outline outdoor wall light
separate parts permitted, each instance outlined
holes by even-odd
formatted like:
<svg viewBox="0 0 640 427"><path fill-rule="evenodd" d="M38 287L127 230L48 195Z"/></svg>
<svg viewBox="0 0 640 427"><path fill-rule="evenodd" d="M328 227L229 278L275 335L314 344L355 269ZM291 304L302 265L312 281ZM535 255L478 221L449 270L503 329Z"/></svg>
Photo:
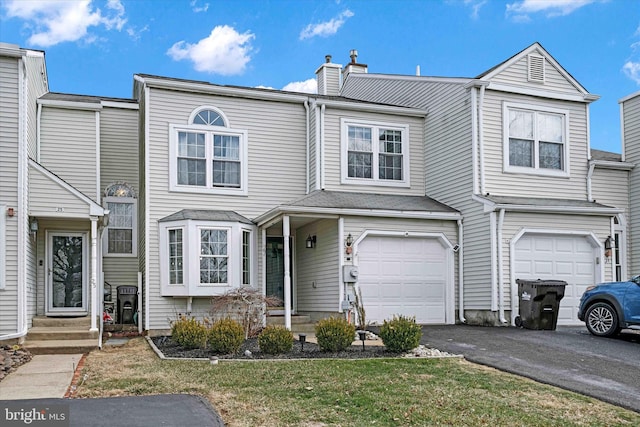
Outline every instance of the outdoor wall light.
<svg viewBox="0 0 640 427"><path fill-rule="evenodd" d="M37 219L32 219L30 223L30 231L33 232L37 232L39 227Z"/></svg>
<svg viewBox="0 0 640 427"><path fill-rule="evenodd" d="M359 331L358 332L359 338L362 342L362 351L366 350L365 349L365 344L366 336L367 332L362 330L361 330Z"/></svg>
<svg viewBox="0 0 640 427"><path fill-rule="evenodd" d="M309 234L306 240L306 248L314 248L316 245L316 235L311 236Z"/></svg>
<svg viewBox="0 0 640 427"><path fill-rule="evenodd" d="M605 255L606 259L611 257L612 249L615 248L615 240L610 236L608 236L604 243Z"/></svg>
<svg viewBox="0 0 640 427"><path fill-rule="evenodd" d="M346 247L351 247L353 244L353 238L350 232L346 238L346 239L345 243Z"/></svg>
<svg viewBox="0 0 640 427"><path fill-rule="evenodd" d="M299 335L298 333L299 339L299 341L301 345L301 351L305 350L304 349L304 345L306 341L306 334L300 333Z"/></svg>

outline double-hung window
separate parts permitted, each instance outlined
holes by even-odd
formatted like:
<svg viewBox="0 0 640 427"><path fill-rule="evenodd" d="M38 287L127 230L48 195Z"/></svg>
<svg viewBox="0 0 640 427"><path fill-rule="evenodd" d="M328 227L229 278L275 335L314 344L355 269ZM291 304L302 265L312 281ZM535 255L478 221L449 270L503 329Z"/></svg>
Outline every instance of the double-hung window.
<svg viewBox="0 0 640 427"><path fill-rule="evenodd" d="M109 186L105 191L105 196L104 200L109 211L109 220L105 235L103 247L105 255L110 256L137 256L137 202L134 191L128 184L122 183L117 183Z"/></svg>
<svg viewBox="0 0 640 427"><path fill-rule="evenodd" d="M408 126L393 124L388 124L356 121L348 119L342 119L341 123L342 131L342 183L372 185L409 186L409 147Z"/></svg>
<svg viewBox="0 0 640 427"><path fill-rule="evenodd" d="M505 134L504 151L504 170L510 172L529 173L545 175L568 176L569 172L568 153L568 139L567 126L569 113L563 110L534 108L525 105L504 103L504 130Z"/></svg>
<svg viewBox="0 0 640 427"><path fill-rule="evenodd" d="M171 191L242 195L246 195L248 187L247 182L248 173L247 156L247 132L242 130L235 130L227 127L227 121L222 114L211 109L201 109L192 115L189 126L170 125L170 187Z"/></svg>

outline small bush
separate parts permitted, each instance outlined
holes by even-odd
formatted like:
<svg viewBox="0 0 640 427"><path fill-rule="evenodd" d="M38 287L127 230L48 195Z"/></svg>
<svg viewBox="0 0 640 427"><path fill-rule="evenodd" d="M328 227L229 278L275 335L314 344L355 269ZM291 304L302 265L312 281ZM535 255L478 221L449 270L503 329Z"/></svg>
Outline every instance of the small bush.
<svg viewBox="0 0 640 427"><path fill-rule="evenodd" d="M178 316L180 317L171 324L171 332L173 340L178 344L189 349L193 348L204 347L207 337L207 328L200 322L194 318L181 315Z"/></svg>
<svg viewBox="0 0 640 427"><path fill-rule="evenodd" d="M348 323L345 318L331 317L319 321L315 328L316 338L321 351L334 352L342 351L349 347L354 340L355 332L355 326Z"/></svg>
<svg viewBox="0 0 640 427"><path fill-rule="evenodd" d="M271 325L264 328L258 338L258 342L260 350L267 354L280 354L288 352L293 348L294 337L291 331L282 326Z"/></svg>
<svg viewBox="0 0 640 427"><path fill-rule="evenodd" d="M229 318L227 318L214 321L208 331L208 346L214 353L225 354L236 353L240 348L244 341L245 337L244 329L240 323Z"/></svg>
<svg viewBox="0 0 640 427"><path fill-rule="evenodd" d="M398 353L405 352L418 347L422 333L421 327L415 321L415 317L408 317L400 315L394 317L389 321L385 320L380 329L379 334L385 346L389 351Z"/></svg>

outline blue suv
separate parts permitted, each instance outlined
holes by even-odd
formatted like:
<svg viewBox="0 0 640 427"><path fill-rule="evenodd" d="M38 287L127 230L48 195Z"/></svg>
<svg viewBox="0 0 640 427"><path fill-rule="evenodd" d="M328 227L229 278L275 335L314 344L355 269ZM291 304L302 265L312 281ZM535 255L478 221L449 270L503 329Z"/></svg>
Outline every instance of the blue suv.
<svg viewBox="0 0 640 427"><path fill-rule="evenodd" d="M640 276L636 276L625 282L613 282L603 283L588 287L581 298L578 313L578 318L586 323L586 327L592 335L607 337L615 335L623 328L640 329Z"/></svg>

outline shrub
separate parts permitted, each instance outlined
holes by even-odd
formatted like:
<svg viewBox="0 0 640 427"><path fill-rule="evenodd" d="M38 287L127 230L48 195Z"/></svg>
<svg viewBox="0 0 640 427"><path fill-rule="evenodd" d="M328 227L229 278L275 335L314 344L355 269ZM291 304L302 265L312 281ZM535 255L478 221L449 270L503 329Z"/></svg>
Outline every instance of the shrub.
<svg viewBox="0 0 640 427"><path fill-rule="evenodd" d="M262 329L264 317L266 313L267 307L277 306L283 304L278 298L270 296L264 296L260 290L246 286L228 291L222 295L211 298L211 315L216 319L229 317L240 321L245 331L245 338L252 338L257 336Z"/></svg>
<svg viewBox="0 0 640 427"><path fill-rule="evenodd" d="M225 354L236 353L240 348L244 341L245 337L245 333L242 325L238 322L229 318L226 318L215 321L208 330L208 346L214 353Z"/></svg>
<svg viewBox="0 0 640 427"><path fill-rule="evenodd" d="M267 354L280 354L288 352L292 349L294 340L293 333L289 330L282 326L274 325L269 325L262 331L258 338L258 342L260 350Z"/></svg>
<svg viewBox="0 0 640 427"><path fill-rule="evenodd" d="M355 327L347 322L346 319L339 317L330 317L319 321L315 328L316 338L321 351L336 352L344 350L349 347L354 340L355 332Z"/></svg>
<svg viewBox="0 0 640 427"><path fill-rule="evenodd" d="M171 334L174 341L178 344L189 349L193 348L204 347L207 337L207 328L200 322L194 318L181 315L179 315L178 319L172 322L171 329Z"/></svg>
<svg viewBox="0 0 640 427"><path fill-rule="evenodd" d="M418 347L422 333L421 327L415 321L415 317L408 317L401 315L393 317L390 321L385 320L381 326L379 334L384 344L389 351L398 353L407 351L412 349Z"/></svg>

